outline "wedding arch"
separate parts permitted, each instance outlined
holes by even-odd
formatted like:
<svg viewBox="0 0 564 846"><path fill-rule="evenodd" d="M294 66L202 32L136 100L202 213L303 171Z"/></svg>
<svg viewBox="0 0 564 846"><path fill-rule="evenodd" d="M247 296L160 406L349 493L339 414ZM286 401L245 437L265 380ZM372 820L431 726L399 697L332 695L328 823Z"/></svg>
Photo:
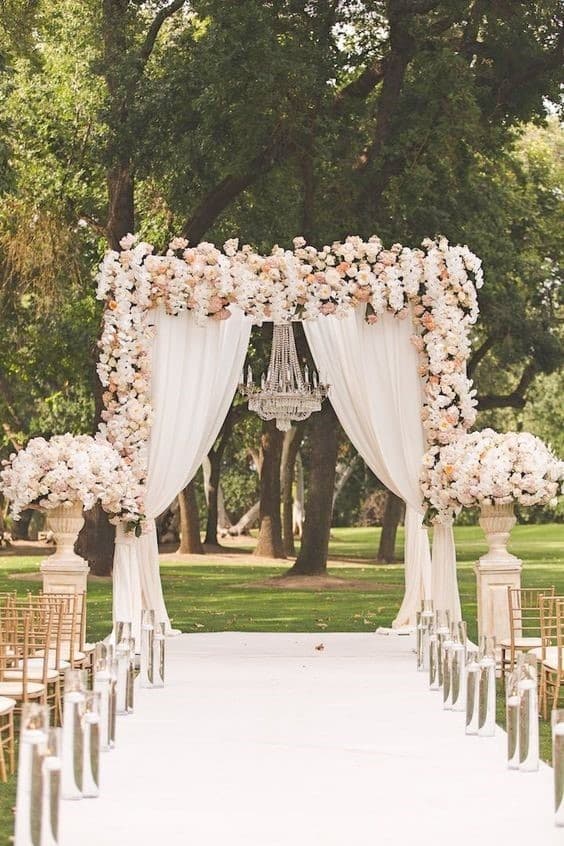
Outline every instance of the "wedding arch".
<svg viewBox="0 0 564 846"><path fill-rule="evenodd" d="M122 251L108 251L100 267L97 296L105 302L98 372L104 388L101 433L122 456L127 472L117 517L114 568L114 618L139 622L141 607L151 607L171 631L162 593L154 520L192 478L216 438L236 390L253 324L301 320L317 368L330 385L329 398L352 444L375 474L406 503L405 596L393 625L411 624L422 597L428 597L460 618L452 522L435 522L431 557L420 478L422 465L433 465L439 446L453 442L470 428L475 419L475 392L466 374L470 328L478 316L477 290L482 284L481 261L466 247L450 245L446 239L425 240L416 250L396 244L386 250L379 239L352 236L319 249L296 237L293 251L275 246L270 255L261 255L232 239L220 250L208 242L192 247L182 238L172 240L165 255L155 255L152 246L129 234L121 242Z"/></svg>

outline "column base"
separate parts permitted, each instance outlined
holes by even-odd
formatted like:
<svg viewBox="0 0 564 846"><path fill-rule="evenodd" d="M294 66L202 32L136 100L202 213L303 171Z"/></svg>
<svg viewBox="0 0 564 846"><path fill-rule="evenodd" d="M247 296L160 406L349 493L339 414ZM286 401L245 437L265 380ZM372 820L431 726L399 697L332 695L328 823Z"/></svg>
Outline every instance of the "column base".
<svg viewBox="0 0 564 846"><path fill-rule="evenodd" d="M495 637L497 644L510 637L510 628L508 602L508 587L521 588L521 576L522 562L514 556L500 558L497 562L485 556L474 567L477 583L478 623L478 630L479 636L487 635Z"/></svg>
<svg viewBox="0 0 564 846"><path fill-rule="evenodd" d="M90 568L84 560L77 557L74 561L47 559L41 563L40 570L43 580L43 592L48 593L84 593L87 589L87 578Z"/></svg>

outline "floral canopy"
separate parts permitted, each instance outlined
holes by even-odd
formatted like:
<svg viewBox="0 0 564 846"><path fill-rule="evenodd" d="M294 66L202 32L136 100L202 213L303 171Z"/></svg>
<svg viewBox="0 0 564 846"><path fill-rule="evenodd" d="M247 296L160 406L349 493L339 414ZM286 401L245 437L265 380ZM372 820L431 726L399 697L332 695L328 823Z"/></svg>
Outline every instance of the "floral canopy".
<svg viewBox="0 0 564 846"><path fill-rule="evenodd" d="M475 419L475 392L465 370L470 348L469 329L478 317L477 290L483 283L481 262L467 247L451 246L445 238L423 241L421 248L411 249L395 243L387 250L375 235L366 241L354 235L319 249L296 237L293 251L275 246L269 256L258 255L250 246L239 247L237 240L228 240L221 251L209 242L190 247L184 239L175 238L164 255L155 255L152 246L129 235L121 241L122 251L109 251L102 262L98 279L98 297L106 302L98 372L104 388L101 433L121 455L131 477L122 499L119 520L138 523L144 516L144 484L147 472L147 446L151 425L151 348L153 333L151 310L161 305L172 315L191 309L198 323L228 319L235 305L259 324L265 321L311 320L327 315L344 316L354 307L364 307L367 323L376 323L385 312L413 321L412 341L420 355L419 373L424 386L423 423L428 446L448 444L471 427Z"/></svg>

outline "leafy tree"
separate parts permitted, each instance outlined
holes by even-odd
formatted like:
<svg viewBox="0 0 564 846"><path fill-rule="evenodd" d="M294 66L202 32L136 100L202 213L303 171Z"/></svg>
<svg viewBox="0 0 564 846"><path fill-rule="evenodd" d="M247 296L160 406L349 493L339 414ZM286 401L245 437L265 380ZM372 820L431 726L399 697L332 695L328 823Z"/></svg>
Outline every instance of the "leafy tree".
<svg viewBox="0 0 564 846"><path fill-rule="evenodd" d="M129 0L43 0L38 4L14 0L4 8L36 11L24 51L15 50L8 33L0 42L0 85L6 95L0 116L0 276L6 304L24 320L42 309L56 313L71 293L95 314L90 271L107 243L116 248L122 235L135 229L159 245L181 230L193 241L237 235L264 250L301 232L321 243L354 232L412 243L439 230L455 241L466 241L484 258L488 282L482 296L483 325L476 331L476 351L472 363L484 409L524 398L537 373L550 373L558 366L556 285L559 242L555 158L542 133L519 138L526 123L542 124L547 100L556 102L562 56L562 30L558 1L502 3L484 0L354 0L276 0L136 2ZM323 439L331 448L324 479L311 478L304 543L316 548L316 571L326 555L337 424L327 411ZM87 542L88 558L106 566L112 541L98 513L89 538L108 538L102 550ZM30 297L30 312L20 307L24 296Z"/></svg>

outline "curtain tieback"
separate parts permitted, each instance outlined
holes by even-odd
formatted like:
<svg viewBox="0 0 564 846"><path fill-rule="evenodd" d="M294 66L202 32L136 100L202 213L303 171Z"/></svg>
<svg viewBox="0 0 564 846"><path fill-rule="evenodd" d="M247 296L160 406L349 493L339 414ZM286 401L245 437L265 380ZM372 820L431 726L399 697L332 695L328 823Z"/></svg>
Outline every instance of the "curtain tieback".
<svg viewBox="0 0 564 846"><path fill-rule="evenodd" d="M126 524L123 522L119 522L116 526L115 545L125 546L129 546L134 544L136 538L135 534L133 530L126 531Z"/></svg>

